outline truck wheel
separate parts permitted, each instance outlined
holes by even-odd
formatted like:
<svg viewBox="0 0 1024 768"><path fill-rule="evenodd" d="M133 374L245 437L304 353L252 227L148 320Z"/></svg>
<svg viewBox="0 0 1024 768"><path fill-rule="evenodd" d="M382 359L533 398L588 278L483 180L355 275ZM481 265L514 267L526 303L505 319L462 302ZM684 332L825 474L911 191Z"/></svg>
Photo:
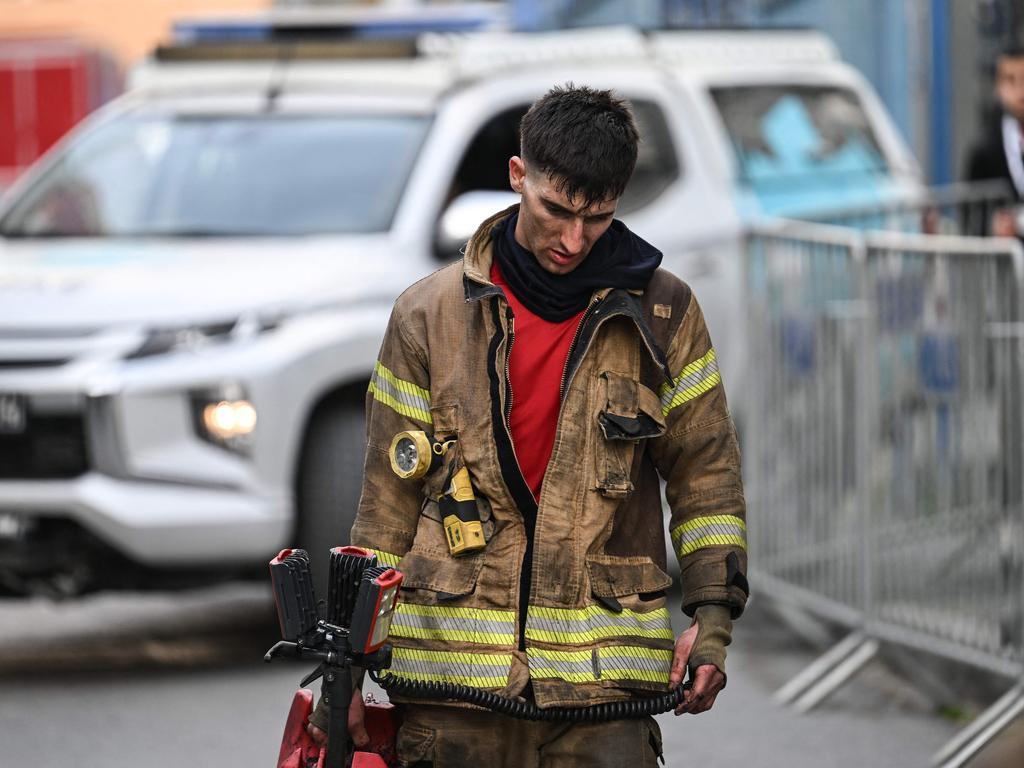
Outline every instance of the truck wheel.
<svg viewBox="0 0 1024 768"><path fill-rule="evenodd" d="M298 512L297 545L309 552L317 599L326 598L330 548L349 544L350 528L354 521L360 493L365 450L365 416L362 402L352 399L325 403L317 408L311 417L301 455L297 487L297 508Z"/></svg>

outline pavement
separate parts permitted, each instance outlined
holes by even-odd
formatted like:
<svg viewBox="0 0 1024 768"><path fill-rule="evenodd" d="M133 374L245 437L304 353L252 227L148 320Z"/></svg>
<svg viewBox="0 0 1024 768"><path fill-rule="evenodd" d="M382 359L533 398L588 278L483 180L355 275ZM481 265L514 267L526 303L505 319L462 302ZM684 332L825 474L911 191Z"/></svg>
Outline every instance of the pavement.
<svg viewBox="0 0 1024 768"><path fill-rule="evenodd" d="M261 653L275 640L276 626L268 588L238 583L178 594L98 595L58 604L42 600L0 601L0 740L3 765L135 766L142 755L147 766L272 764L292 692L306 670L294 662L264 666ZM817 709L804 716L773 704L772 693L815 658L817 650L801 643L762 601L754 601L736 626L728 662L729 682L712 711L696 716L660 715L668 767L754 766L761 768L929 766L930 757L963 726L938 715L933 704L879 662L873 663ZM1004 746L1005 755L991 751L990 761L970 768L1006 768L1023 766L1019 741ZM686 624L678 613L673 617L678 631Z"/></svg>
<svg viewBox="0 0 1024 768"><path fill-rule="evenodd" d="M772 703L773 693L817 657L818 650L800 642L762 601L752 601L747 611L734 627L734 638L727 661L728 683L711 711L695 716L659 715L666 748L666 765L673 768L698 765L707 767L742 765L760 768L851 768L928 767L931 756L955 734L960 726L938 715L933 704L879 663L873 663L812 712L802 715Z"/></svg>

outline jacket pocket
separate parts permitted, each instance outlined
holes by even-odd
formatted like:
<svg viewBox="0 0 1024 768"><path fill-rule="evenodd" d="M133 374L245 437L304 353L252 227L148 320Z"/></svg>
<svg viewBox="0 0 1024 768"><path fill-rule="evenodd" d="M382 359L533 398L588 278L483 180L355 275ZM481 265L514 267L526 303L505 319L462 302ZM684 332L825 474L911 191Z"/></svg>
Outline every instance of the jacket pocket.
<svg viewBox="0 0 1024 768"><path fill-rule="evenodd" d="M659 397L651 389L633 379L614 372L602 372L601 377L605 382L605 405L598 419L604 438L609 441L634 441L645 438L655 437L664 433L666 426Z"/></svg>
<svg viewBox="0 0 1024 768"><path fill-rule="evenodd" d="M599 597L622 597L634 595L646 595L667 589L672 583L672 578L657 566L649 556L634 556L626 557L596 554L585 557L592 593Z"/></svg>
<svg viewBox="0 0 1024 768"><path fill-rule="evenodd" d="M403 766L434 765L434 746L436 738L435 731L408 723L404 723L399 727L396 737L396 750L397 756Z"/></svg>
<svg viewBox="0 0 1024 768"><path fill-rule="evenodd" d="M404 576L402 590L417 590L416 600L409 600L418 604L429 604L468 595L474 591L483 562L483 553L455 558L443 552L419 551L408 551L397 566Z"/></svg>
<svg viewBox="0 0 1024 768"><path fill-rule="evenodd" d="M601 374L603 397L603 406L598 415L598 423L603 439L596 452L597 464L597 488L603 496L619 499L627 498L634 489L630 478L632 461L636 445L642 439L659 436L665 432L665 423L658 396L650 389L632 378L614 372L606 371Z"/></svg>

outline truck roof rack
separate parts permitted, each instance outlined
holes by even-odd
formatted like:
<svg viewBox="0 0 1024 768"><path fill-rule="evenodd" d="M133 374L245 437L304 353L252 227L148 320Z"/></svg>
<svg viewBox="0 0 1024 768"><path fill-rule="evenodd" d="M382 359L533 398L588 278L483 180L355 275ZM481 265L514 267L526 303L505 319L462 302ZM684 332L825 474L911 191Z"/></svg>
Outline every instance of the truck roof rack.
<svg viewBox="0 0 1024 768"><path fill-rule="evenodd" d="M584 27L555 31L525 32L511 30L505 7L491 3L469 3L455 6L347 8L279 8L263 13L182 20L174 25L174 43L156 48L155 59L166 62L222 60L412 59L420 57L448 63L459 75L471 77L513 66L537 66L555 62L657 60L674 65L699 66L742 66L765 61L803 63L821 62L839 59L836 48L826 36L808 29L735 27L647 30L626 26Z"/></svg>

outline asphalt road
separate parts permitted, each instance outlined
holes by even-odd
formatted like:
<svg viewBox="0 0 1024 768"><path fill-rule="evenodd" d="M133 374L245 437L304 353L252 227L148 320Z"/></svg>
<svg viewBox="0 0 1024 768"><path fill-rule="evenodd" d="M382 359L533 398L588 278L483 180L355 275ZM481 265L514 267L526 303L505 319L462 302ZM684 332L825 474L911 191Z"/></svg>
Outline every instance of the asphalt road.
<svg viewBox="0 0 1024 768"><path fill-rule="evenodd" d="M291 663L264 665L261 654L276 640L276 624L268 590L261 585L232 584L181 594L139 595L101 595L59 604L42 601L0 601L0 765L110 768L273 765L290 699L307 667ZM737 627L729 659L729 683L712 711L698 716L660 716L668 766L755 766L761 768L926 766L930 757L958 728L934 714L928 702L879 667L870 668L811 715L801 716L772 706L771 694L814 657L763 608L754 603ZM677 630L685 625L677 614Z"/></svg>

